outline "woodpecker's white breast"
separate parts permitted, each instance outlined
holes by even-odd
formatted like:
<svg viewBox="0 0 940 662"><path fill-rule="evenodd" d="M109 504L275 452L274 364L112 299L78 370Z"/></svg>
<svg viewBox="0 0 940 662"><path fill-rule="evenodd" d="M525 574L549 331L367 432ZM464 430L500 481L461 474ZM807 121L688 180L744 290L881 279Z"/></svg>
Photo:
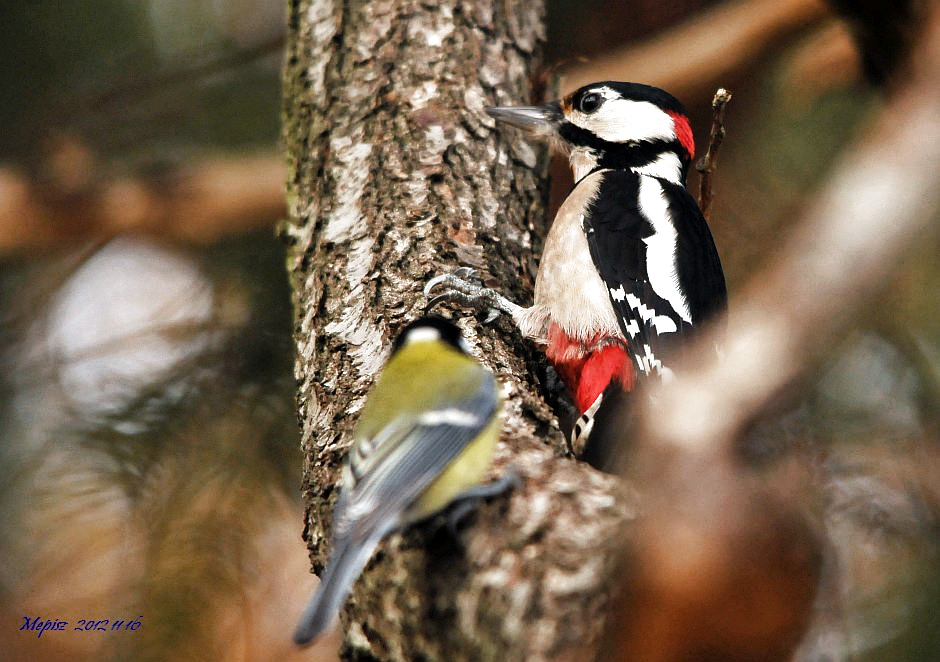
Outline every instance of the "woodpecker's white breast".
<svg viewBox="0 0 940 662"><path fill-rule="evenodd" d="M589 204L594 200L603 177L603 172L597 172L582 179L561 206L546 239L536 280L532 315L555 322L571 337L585 340L599 333L622 336L616 315L610 303L610 295L593 262L582 225L582 220Z"/></svg>

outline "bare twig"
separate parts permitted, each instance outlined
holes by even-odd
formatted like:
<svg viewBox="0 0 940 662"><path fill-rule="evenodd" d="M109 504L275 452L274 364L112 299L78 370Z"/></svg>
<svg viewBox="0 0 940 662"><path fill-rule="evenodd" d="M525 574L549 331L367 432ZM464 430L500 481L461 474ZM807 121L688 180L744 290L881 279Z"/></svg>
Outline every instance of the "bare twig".
<svg viewBox="0 0 940 662"><path fill-rule="evenodd" d="M699 205L706 220L710 220L711 207L713 198L712 185L712 176L717 166L718 152L725 136L724 117L726 107L732 96L731 92L723 88L719 88L714 95L712 102L712 121L708 146L705 154L696 165L696 169L700 174Z"/></svg>

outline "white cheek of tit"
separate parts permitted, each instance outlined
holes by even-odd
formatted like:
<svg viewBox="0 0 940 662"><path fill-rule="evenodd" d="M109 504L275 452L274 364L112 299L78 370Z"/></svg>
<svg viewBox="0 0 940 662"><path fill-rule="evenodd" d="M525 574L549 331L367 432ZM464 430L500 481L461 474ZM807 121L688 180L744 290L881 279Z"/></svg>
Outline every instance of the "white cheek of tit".
<svg viewBox="0 0 940 662"><path fill-rule="evenodd" d="M411 329L404 338L404 345L406 346L422 342L432 342L441 340L441 335L439 331L432 327L416 327L418 328Z"/></svg>

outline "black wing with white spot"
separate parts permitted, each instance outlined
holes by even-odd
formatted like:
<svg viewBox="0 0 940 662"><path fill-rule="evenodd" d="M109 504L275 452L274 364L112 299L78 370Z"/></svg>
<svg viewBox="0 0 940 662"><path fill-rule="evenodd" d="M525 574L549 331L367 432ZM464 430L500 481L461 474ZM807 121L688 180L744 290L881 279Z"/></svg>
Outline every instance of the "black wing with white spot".
<svg viewBox="0 0 940 662"><path fill-rule="evenodd" d="M658 180L661 187L677 232L676 263L679 281L683 286L693 323L696 327L727 311L727 289L721 262L711 233L698 205L686 188L668 181Z"/></svg>
<svg viewBox="0 0 940 662"><path fill-rule="evenodd" d="M675 228L670 217L670 208L661 188L653 190L643 187L660 186L659 180L623 170L605 170L596 198L588 207L583 224L593 262L607 287L611 303L618 317L623 334L628 340L628 348L640 374L662 373L662 360L693 325L684 304L681 275L673 261L676 240L669 236L669 230ZM655 271L660 279L650 278L651 271ZM658 211L661 217L649 218Z"/></svg>

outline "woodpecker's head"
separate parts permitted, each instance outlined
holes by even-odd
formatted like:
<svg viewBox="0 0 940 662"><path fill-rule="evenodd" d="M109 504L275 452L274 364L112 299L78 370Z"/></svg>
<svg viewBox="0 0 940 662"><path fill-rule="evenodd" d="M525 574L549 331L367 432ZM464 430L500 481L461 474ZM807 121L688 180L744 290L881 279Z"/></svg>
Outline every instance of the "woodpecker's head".
<svg viewBox="0 0 940 662"><path fill-rule="evenodd" d="M683 107L676 98L661 89L644 84L606 81L587 85L557 101L538 107L490 107L486 112L496 119L550 140L554 146L568 154L576 181L597 168L631 169L683 183L694 154L694 144L690 125Z"/></svg>

